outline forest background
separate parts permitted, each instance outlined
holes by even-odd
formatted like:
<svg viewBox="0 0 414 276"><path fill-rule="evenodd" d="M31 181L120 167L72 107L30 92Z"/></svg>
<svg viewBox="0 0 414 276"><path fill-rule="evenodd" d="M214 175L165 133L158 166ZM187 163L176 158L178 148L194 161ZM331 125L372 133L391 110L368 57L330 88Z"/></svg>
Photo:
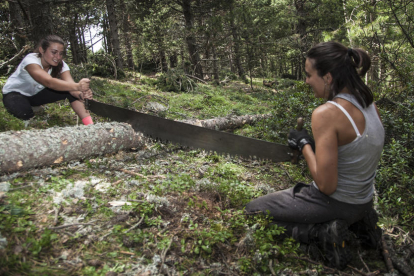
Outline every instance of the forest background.
<svg viewBox="0 0 414 276"><path fill-rule="evenodd" d="M69 43L65 60L70 64L74 78L97 76L94 89L104 97L109 87L121 95L125 87L110 80L153 86L160 90L186 94L196 93L197 83L202 87L197 93L204 93L204 103L219 106L225 104L226 84L238 82L242 94L255 93L264 99L277 102L273 112L279 116L278 122L268 121L259 125L261 129L243 133L252 136L261 133L259 138L282 142L284 135L274 133L276 128L292 126L296 117L303 116L309 120L311 110L320 103L309 97L309 89L303 83L306 51L321 41L335 40L351 47L361 47L369 53L372 59L372 68L366 76L366 81L373 91L386 131L386 143L376 181L378 196L377 208L381 215L381 225L392 237L398 248L409 247L413 245L414 193L413 177L414 87L414 2L407 0L233 0L228 1L208 0L108 0L104 1L62 0L9 0L0 2L0 67L2 86L24 55L33 50L40 37L55 33ZM273 273L271 258L266 254L266 265L259 269L255 258L242 258L241 271L248 275L254 272ZM15 121L1 110L0 131L23 129L23 125ZM130 99L119 100L118 104L127 106L143 94ZM270 90L263 90L262 80L275 82ZM219 98L208 93L221 89L225 91ZM93 51L92 44L98 41L103 45L98 51ZM228 112L239 114L253 111L234 109ZM297 177L307 177L303 164ZM201 119L227 113L202 114ZM212 237L203 239L218 247L219 241L212 242ZM11 211L4 206L0 210L3 215ZM190 246L192 254L197 246L194 244ZM233 96L242 101L244 95ZM308 92L308 97L301 96L302 92ZM176 119L172 113L165 116ZM22 262L17 256L13 261ZM11 261L4 266L11 268ZM280 116L281 108L286 114Z"/></svg>

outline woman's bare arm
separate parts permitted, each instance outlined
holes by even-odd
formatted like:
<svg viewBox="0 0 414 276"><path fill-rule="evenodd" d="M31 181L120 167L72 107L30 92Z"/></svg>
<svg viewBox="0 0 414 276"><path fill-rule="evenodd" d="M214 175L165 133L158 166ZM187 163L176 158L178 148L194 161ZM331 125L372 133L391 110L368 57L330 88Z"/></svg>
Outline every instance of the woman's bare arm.
<svg viewBox="0 0 414 276"><path fill-rule="evenodd" d="M85 78L80 81L79 83L71 82L61 79L54 78L46 72L37 64L28 64L25 68L34 80L44 86L54 90L61 91L85 91L89 89L89 84L90 80ZM63 74L66 72L62 73Z"/></svg>
<svg viewBox="0 0 414 276"><path fill-rule="evenodd" d="M335 125L332 121L332 110L325 106L321 106L314 111L312 115L312 130L315 140L315 146L316 152L314 153L310 145L307 145L301 150L306 160L313 179L322 193L329 195L336 191L338 179L338 171L337 167L338 163L338 145L337 132Z"/></svg>

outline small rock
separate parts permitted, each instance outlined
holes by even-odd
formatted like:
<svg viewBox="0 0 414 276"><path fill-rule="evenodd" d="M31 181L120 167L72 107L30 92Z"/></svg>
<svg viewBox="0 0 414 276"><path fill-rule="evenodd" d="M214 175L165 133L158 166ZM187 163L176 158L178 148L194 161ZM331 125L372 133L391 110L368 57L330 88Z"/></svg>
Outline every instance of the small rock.
<svg viewBox="0 0 414 276"><path fill-rule="evenodd" d="M162 112L167 110L167 108L163 105L157 102L151 102L147 103L146 107L150 110L156 112Z"/></svg>
<svg viewBox="0 0 414 276"><path fill-rule="evenodd" d="M0 185L0 192L8 192L10 188L10 183L8 182L1 182Z"/></svg>
<svg viewBox="0 0 414 276"><path fill-rule="evenodd" d="M99 260L90 260L86 263L89 265L95 267L99 267L103 265L103 262ZM115 274L116 276L116 273Z"/></svg>
<svg viewBox="0 0 414 276"><path fill-rule="evenodd" d="M4 249L7 245L7 239L3 237L2 236L0 232L0 249Z"/></svg>

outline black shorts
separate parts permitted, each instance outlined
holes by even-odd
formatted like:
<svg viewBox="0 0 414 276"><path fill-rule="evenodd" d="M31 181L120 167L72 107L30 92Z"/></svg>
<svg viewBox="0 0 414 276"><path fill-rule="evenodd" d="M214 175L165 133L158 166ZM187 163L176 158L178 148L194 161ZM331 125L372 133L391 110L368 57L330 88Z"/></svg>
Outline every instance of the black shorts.
<svg viewBox="0 0 414 276"><path fill-rule="evenodd" d="M35 116L32 107L33 106L38 106L63 100L68 99L71 104L78 99L74 97L68 92L61 91L57 91L47 88L45 88L35 95L33 96L25 96L17 92L11 92L3 95L3 103L7 111L15 117L20 119L27 120Z"/></svg>

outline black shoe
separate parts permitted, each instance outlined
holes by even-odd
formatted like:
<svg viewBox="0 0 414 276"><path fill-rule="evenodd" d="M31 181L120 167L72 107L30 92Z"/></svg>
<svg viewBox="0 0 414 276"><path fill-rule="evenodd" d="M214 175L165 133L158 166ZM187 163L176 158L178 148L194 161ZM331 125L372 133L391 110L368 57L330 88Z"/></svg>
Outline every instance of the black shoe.
<svg viewBox="0 0 414 276"><path fill-rule="evenodd" d="M299 247L299 248L303 253L305 255L311 259L317 262L324 262L324 258L323 254L321 250L317 245L317 243L308 243L310 244L305 243L301 243Z"/></svg>
<svg viewBox="0 0 414 276"><path fill-rule="evenodd" d="M376 249L380 248L382 233L382 229L377 225L378 221L378 216L375 210L371 209L367 215L361 220L351 225L349 229L355 233L361 244L361 245L372 249Z"/></svg>
<svg viewBox="0 0 414 276"><path fill-rule="evenodd" d="M318 234L318 244L322 251L324 252L327 263L328 266L342 270L346 268L347 264L351 261L352 257L349 247L350 234L348 230L348 226L345 221L341 220L335 220L321 225L320 230Z"/></svg>

